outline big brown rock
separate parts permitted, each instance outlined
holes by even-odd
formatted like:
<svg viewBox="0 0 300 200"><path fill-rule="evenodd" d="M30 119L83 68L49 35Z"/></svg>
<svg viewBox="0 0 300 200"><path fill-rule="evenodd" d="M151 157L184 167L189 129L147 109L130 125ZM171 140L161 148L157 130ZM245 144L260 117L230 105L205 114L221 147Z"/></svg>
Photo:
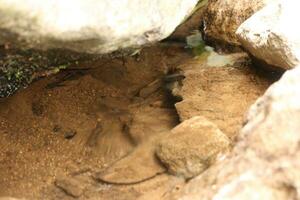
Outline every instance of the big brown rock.
<svg viewBox="0 0 300 200"><path fill-rule="evenodd" d="M210 0L208 4L207 9L204 16L204 31L206 35L210 38L224 42L234 45L241 45L235 33L238 27L247 19L253 14L260 9L267 3L273 0L214 0Z"/></svg>
<svg viewBox="0 0 300 200"><path fill-rule="evenodd" d="M191 178L199 174L208 168L212 164L214 163L218 155L225 152L228 148L230 144L229 138L219 130L216 125L209 121L203 117L197 116L185 121L173 129L169 135L161 141L157 148L156 153L158 157L165 165L168 169L170 173L187 178Z"/></svg>
<svg viewBox="0 0 300 200"><path fill-rule="evenodd" d="M299 170L300 164L300 151L299 147L300 139L300 92L299 94L300 83L299 79L300 73L300 66L294 69L285 73L281 79L270 87L266 92L251 108L248 114L246 124L241 131L241 136L231 156L219 162L204 173L190 182L182 189L181 193L173 196L169 199L177 199L190 200L195 199L212 200L232 200L268 199L272 200L299 199L300 183L300 174Z"/></svg>

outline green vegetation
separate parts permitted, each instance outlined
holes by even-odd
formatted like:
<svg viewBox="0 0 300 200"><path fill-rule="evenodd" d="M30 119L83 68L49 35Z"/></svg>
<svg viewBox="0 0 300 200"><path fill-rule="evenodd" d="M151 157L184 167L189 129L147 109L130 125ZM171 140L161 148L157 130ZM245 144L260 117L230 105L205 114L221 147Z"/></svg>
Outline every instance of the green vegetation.
<svg viewBox="0 0 300 200"><path fill-rule="evenodd" d="M21 50L23 51L12 50L6 51L0 48L2 55L0 53L0 98L9 96L20 88L24 88L28 86L31 82L41 77L46 76L57 73L62 70L65 69L72 64L76 64L80 60L84 58L90 58L90 55L79 54L57 50L44 51L30 50Z"/></svg>
<svg viewBox="0 0 300 200"><path fill-rule="evenodd" d="M199 56L206 51L205 46L206 48L205 42L203 41L201 33L199 31L195 31L192 35L187 36L186 39L187 47L191 49L192 49L193 53L195 56Z"/></svg>

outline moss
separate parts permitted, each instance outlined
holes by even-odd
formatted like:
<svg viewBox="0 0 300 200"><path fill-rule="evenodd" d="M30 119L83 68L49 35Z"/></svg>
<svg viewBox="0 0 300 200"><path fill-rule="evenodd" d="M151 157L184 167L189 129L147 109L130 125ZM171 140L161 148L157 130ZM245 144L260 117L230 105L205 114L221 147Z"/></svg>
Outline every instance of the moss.
<svg viewBox="0 0 300 200"><path fill-rule="evenodd" d="M195 56L199 56L206 51L205 47L206 47L204 40L203 40L200 32L199 31L195 31L192 35L189 35L186 39L187 47L191 49L192 49L192 51Z"/></svg>
<svg viewBox="0 0 300 200"><path fill-rule="evenodd" d="M90 55L79 54L61 51L61 50L40 51L34 50L12 50L10 51L5 51L4 55L0 56L0 98L9 96L15 93L18 89L27 87L31 82L41 77L46 76L57 73L62 70L74 63L78 63L78 60L87 59L91 57Z"/></svg>

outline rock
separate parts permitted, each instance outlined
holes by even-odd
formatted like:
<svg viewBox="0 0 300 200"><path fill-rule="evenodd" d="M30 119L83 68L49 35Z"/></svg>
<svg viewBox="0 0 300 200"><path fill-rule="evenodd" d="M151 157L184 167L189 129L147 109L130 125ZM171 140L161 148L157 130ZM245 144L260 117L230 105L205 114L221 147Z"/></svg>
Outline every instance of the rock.
<svg viewBox="0 0 300 200"><path fill-rule="evenodd" d="M300 96L299 92L300 84L300 66L285 73L281 79L270 87L266 92L250 109L247 116L247 120L246 124L241 131L241 135L231 155L210 168L206 172L189 182L179 194L171 195L169 199L180 199L184 200L201 199L206 200L217 199L215 200L231 199L235 200L240 199L246 200L255 199L268 199L272 200L291 199L298 199L300 190L300 153L299 149L300 137L299 133L300 129Z"/></svg>
<svg viewBox="0 0 300 200"><path fill-rule="evenodd" d="M80 197L82 195L83 191L83 187L82 187L80 182L73 178L69 178L63 177L64 178L60 178L55 181L55 185L59 188L61 189L67 194L73 197Z"/></svg>
<svg viewBox="0 0 300 200"><path fill-rule="evenodd" d="M54 125L53 129L52 129L54 133L57 133L61 131L62 129L63 128L59 125L58 124Z"/></svg>
<svg viewBox="0 0 300 200"><path fill-rule="evenodd" d="M241 0L237 1L233 0L210 0L209 2L203 18L204 22L204 31L207 36L212 39L227 43L233 45L241 45L235 33L238 27L248 18L253 14L264 6L268 2L273 0Z"/></svg>
<svg viewBox="0 0 300 200"><path fill-rule="evenodd" d="M75 130L67 130L64 134L64 138L67 139L72 139L77 133L77 131Z"/></svg>
<svg viewBox="0 0 300 200"><path fill-rule="evenodd" d="M167 167L169 172L175 175L182 176L186 178L191 178L199 174L208 168L212 164L214 163L218 155L225 152L229 148L230 142L226 135L223 134L217 127L217 126L203 117L197 116L183 122L172 130L170 134L165 138L161 141L156 150L156 153L161 162Z"/></svg>
<svg viewBox="0 0 300 200"><path fill-rule="evenodd" d="M300 27L290 23L300 16L299 9L300 4L298 1L288 0L286 1L275 1L256 13L241 25L238 29L236 33L244 48L248 50L253 56L266 62L267 64L279 67L285 69L291 69L300 63Z"/></svg>
<svg viewBox="0 0 300 200"><path fill-rule="evenodd" d="M248 122L244 127L241 132L243 139L248 147L265 157L272 159L279 158L298 153L299 149L300 139L299 131L300 129L300 95L299 91L300 85L299 77L300 73L300 68L297 66L296 68L285 73L281 79L270 87L262 97L258 99L256 103L251 107L247 117Z"/></svg>
<svg viewBox="0 0 300 200"><path fill-rule="evenodd" d="M72 3L48 0L42 2L38 0L25 0L21 2L17 0L0 0L0 43L7 42L16 43L19 45L41 48L62 48L69 49L80 52L93 53L106 53L123 48L141 45L158 41L163 39L170 35L174 30L192 10L199 0L163 0L155 2L151 0L100 1L96 0L80 0L72 1Z"/></svg>
<svg viewBox="0 0 300 200"><path fill-rule="evenodd" d="M187 120L194 116L203 116L217 125L223 133L232 139L234 139L242 126L245 112L267 88L272 82L258 74L260 73L249 64L249 57L243 53L239 53L223 55L217 55L213 51L211 55L204 59L201 58L192 60L180 66L186 78L183 81L183 85L180 90L179 93L183 100L175 104L179 116L181 121Z"/></svg>

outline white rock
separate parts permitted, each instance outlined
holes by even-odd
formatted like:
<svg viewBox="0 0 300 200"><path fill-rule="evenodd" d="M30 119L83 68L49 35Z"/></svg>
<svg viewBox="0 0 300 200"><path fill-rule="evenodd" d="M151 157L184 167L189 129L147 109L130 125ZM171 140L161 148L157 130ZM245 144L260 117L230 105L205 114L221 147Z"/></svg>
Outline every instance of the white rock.
<svg viewBox="0 0 300 200"><path fill-rule="evenodd" d="M287 71L280 80L271 86L262 97L258 99L256 103L250 108L247 119L248 122L244 128L243 128L241 133L247 146L256 152L265 156L279 157L282 156L295 153L299 151L300 137L299 130L300 132L300 79L299 81L300 73L300 66L298 66L293 70Z"/></svg>
<svg viewBox="0 0 300 200"><path fill-rule="evenodd" d="M234 45L240 45L237 37L235 33L238 27L247 19L253 14L259 10L268 3L275 0L214 0L210 0L204 15L204 20L203 18L205 28L204 31L209 38Z"/></svg>
<svg viewBox="0 0 300 200"><path fill-rule="evenodd" d="M252 54L256 57L265 61L266 63L286 69L290 69L299 64L300 58L300 27L295 21L300 18L300 11L299 13L300 2L293 0L284 0L282 1L274 1L256 13L242 24L238 29L236 33L243 46Z"/></svg>
<svg viewBox="0 0 300 200"><path fill-rule="evenodd" d="M62 48L66 48L82 52L95 53L104 53L113 51L123 47L137 46L157 41L165 38L171 34L174 30L192 10L199 0L115 0L44 0L0 0L0 42L7 41L20 43L36 47L45 48L55 47Z"/></svg>

